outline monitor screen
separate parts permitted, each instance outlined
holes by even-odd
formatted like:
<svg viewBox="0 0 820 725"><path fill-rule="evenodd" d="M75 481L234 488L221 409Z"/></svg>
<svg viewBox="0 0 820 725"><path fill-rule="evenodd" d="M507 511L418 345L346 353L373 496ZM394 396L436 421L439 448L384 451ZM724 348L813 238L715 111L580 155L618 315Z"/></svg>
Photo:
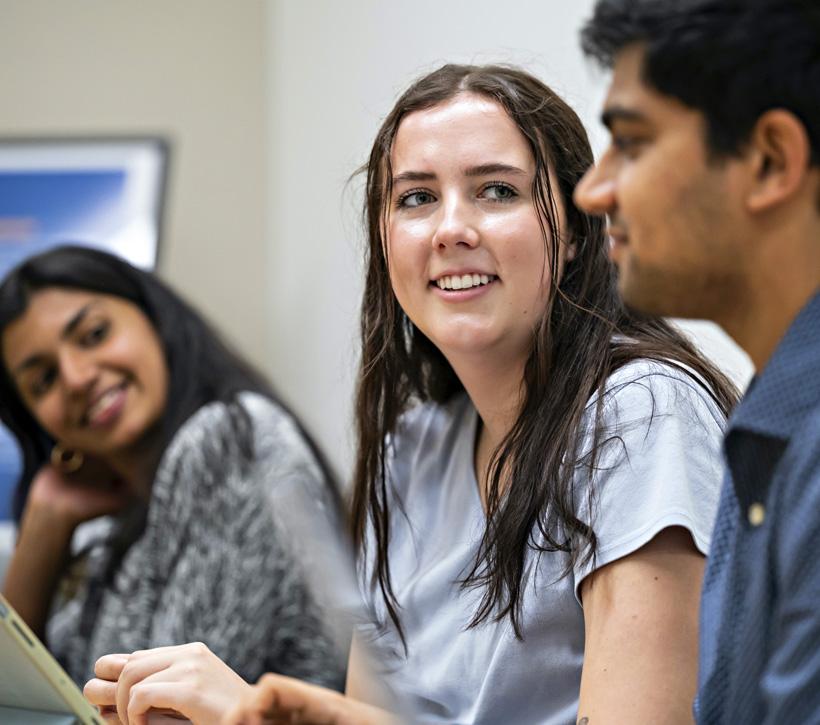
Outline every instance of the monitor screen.
<svg viewBox="0 0 820 725"><path fill-rule="evenodd" d="M26 258L54 246L67 243L91 246L115 253L142 269L152 269L157 262L168 164L167 142L155 137L138 138L58 139L0 139L0 278ZM0 522L10 516L10 497L20 471L19 451L9 432L0 425Z"/></svg>

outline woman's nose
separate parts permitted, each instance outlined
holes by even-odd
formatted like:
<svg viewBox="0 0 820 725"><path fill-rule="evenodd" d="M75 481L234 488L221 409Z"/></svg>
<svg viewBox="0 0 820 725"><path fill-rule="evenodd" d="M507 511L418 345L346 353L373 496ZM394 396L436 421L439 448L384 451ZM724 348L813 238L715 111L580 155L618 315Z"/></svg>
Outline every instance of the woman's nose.
<svg viewBox="0 0 820 725"><path fill-rule="evenodd" d="M442 203L432 241L434 247L440 249L459 246L474 247L478 245L480 238L477 221L475 217L476 212L467 201L459 198L453 198Z"/></svg>
<svg viewBox="0 0 820 725"><path fill-rule="evenodd" d="M60 355L59 364L59 371L64 387L71 392L84 391L91 386L96 376L96 366L90 356L80 351L65 351Z"/></svg>

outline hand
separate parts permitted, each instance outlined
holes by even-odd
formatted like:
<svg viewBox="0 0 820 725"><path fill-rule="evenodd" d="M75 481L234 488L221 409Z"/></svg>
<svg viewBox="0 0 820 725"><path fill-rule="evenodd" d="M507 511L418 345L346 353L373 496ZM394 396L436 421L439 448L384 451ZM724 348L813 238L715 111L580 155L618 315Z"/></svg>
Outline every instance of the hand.
<svg viewBox="0 0 820 725"><path fill-rule="evenodd" d="M85 685L84 694L89 701L102 709L109 722L118 722L111 719L114 711L123 725L146 725L154 723L157 716L186 718L196 724L213 725L237 702L244 699L252 687L200 642L178 646L163 647L135 652L130 655L115 654L103 656L95 664L96 679L92 679Z"/></svg>
<svg viewBox="0 0 820 725"><path fill-rule="evenodd" d="M28 497L26 508L34 512L48 511L52 515L74 527L83 522L101 516L116 513L128 503L129 494L122 481L103 463L95 459L87 458L80 470L72 474L63 473L50 464L44 465L33 478Z"/></svg>
<svg viewBox="0 0 820 725"><path fill-rule="evenodd" d="M322 725L398 725L398 719L391 714L347 697L337 692L292 678L266 673L222 721L222 725L276 725L283 724Z"/></svg>

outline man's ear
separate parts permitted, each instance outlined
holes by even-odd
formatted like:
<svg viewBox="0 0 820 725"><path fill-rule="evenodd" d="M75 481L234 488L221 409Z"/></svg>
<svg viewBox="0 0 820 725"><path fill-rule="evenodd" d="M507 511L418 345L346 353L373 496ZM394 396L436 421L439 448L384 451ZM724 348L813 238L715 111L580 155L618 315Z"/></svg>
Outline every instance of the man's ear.
<svg viewBox="0 0 820 725"><path fill-rule="evenodd" d="M747 148L754 176L747 195L747 209L753 213L765 211L787 200L799 191L809 172L810 143L805 126L792 112L782 109L771 109L759 117L752 131Z"/></svg>

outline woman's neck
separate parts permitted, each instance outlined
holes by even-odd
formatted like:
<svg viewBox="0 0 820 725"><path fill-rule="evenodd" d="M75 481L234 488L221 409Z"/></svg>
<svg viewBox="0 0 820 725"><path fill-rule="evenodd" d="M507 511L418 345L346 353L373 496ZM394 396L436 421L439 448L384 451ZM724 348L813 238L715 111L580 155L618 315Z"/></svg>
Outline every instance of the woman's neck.
<svg viewBox="0 0 820 725"><path fill-rule="evenodd" d="M493 453L507 436L517 420L523 400L523 376L526 359L506 359L490 362L486 356L480 359L449 361L479 414L480 424L475 445L475 455L474 460L476 475L482 500L486 507L486 498L489 466Z"/></svg>
<svg viewBox="0 0 820 725"><path fill-rule="evenodd" d="M156 428L131 447L126 450L119 452L108 461L109 465L123 481L132 494L144 500L148 500L152 488L153 480L163 449L161 432L158 425Z"/></svg>

